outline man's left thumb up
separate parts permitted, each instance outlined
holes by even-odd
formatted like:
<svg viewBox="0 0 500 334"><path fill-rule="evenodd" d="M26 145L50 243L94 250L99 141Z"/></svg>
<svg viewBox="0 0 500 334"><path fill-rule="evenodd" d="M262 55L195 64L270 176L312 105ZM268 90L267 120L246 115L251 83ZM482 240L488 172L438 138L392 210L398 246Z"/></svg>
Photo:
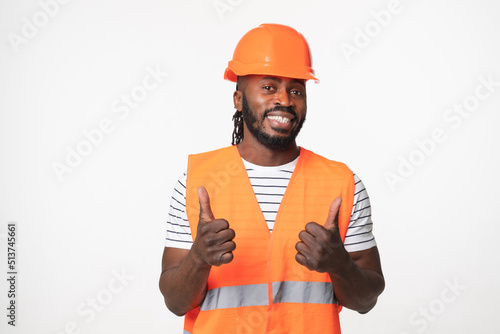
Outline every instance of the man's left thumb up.
<svg viewBox="0 0 500 334"><path fill-rule="evenodd" d="M341 197L338 197L333 200L329 209L329 211L327 219L324 225L325 228L331 230L338 229L338 218L339 210L341 205L342 199Z"/></svg>

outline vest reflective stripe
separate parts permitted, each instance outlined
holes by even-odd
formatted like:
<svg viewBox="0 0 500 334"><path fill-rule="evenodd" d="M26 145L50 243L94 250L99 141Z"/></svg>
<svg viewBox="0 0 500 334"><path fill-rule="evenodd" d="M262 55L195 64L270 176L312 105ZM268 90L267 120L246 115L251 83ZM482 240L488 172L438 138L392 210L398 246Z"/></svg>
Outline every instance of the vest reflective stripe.
<svg viewBox="0 0 500 334"><path fill-rule="evenodd" d="M185 330L184 329L183 334L193 334L189 332Z"/></svg>
<svg viewBox="0 0 500 334"><path fill-rule="evenodd" d="M268 284L251 284L253 285L230 286L212 289L208 291L201 305L201 311L229 308L252 306L257 306L268 305L269 302L268 297Z"/></svg>
<svg viewBox="0 0 500 334"><path fill-rule="evenodd" d="M273 303L303 303L326 304L336 304L337 301L334 295L333 288L331 282L313 282L291 281L286 281L282 282L272 282L273 298Z"/></svg>
<svg viewBox="0 0 500 334"><path fill-rule="evenodd" d="M253 285L232 286L217 288L208 291L204 300L201 305L201 311L239 307L268 305L268 284L251 284ZM334 295L332 283L328 282L313 282L291 281L286 281L282 282L272 282L273 303L303 303L326 304L333 304L338 303Z"/></svg>

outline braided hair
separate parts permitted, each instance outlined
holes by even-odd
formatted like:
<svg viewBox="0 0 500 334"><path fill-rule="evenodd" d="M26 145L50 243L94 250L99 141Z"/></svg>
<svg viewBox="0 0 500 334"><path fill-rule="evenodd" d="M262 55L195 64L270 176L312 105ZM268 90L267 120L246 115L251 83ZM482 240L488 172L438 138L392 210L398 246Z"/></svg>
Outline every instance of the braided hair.
<svg viewBox="0 0 500 334"><path fill-rule="evenodd" d="M232 145L234 145L240 143L243 139L243 120L242 111L236 110L232 118L234 125L234 129L232 135Z"/></svg>
<svg viewBox="0 0 500 334"><path fill-rule="evenodd" d="M234 125L234 129L232 135L232 145L235 145L239 143L243 140L243 116L242 111L236 110L232 118ZM238 91L242 83L242 77L238 76L237 79L236 90Z"/></svg>

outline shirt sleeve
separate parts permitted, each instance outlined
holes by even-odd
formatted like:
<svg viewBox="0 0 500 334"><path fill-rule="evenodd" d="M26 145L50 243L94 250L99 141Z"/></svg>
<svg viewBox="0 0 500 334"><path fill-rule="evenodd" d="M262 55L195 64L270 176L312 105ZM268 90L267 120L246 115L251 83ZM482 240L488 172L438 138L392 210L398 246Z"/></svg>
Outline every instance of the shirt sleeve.
<svg viewBox="0 0 500 334"><path fill-rule="evenodd" d="M174 188L171 200L167 221L167 225L165 247L169 247L185 249L189 250L193 243L191 232L186 212L186 186L187 173L184 173L179 179Z"/></svg>
<svg viewBox="0 0 500 334"><path fill-rule="evenodd" d="M348 252L352 252L365 250L377 246L375 238L372 232L373 224L371 217L371 208L369 196L362 182L356 174L354 174L354 179L355 185L353 207L351 217L345 239L344 246Z"/></svg>

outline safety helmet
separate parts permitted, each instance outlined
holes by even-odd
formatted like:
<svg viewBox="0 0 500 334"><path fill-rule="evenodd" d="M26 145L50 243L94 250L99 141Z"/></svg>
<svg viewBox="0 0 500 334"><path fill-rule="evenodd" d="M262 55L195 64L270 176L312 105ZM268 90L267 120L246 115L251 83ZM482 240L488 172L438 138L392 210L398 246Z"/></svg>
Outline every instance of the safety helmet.
<svg viewBox="0 0 500 334"><path fill-rule="evenodd" d="M233 59L229 62L224 74L224 79L236 82L238 76L253 75L269 75L308 80L313 79L318 82L317 78L313 76L314 71L311 67L311 59L309 47L305 38L293 28L279 24L261 24L260 26L251 30L244 35L238 43L233 54Z"/></svg>

